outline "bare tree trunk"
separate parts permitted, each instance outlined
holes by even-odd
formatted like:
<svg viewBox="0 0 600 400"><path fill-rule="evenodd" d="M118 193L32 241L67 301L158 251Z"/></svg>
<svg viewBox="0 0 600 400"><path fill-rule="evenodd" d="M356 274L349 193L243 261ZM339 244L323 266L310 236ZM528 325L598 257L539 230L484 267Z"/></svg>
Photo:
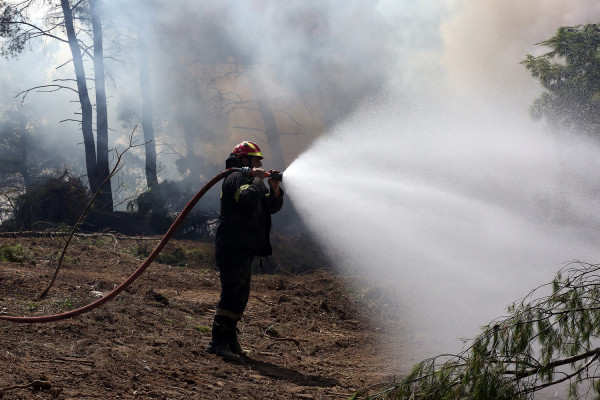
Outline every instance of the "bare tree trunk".
<svg viewBox="0 0 600 400"><path fill-rule="evenodd" d="M149 188L153 188L158 184L157 173L157 160L154 129L153 124L153 105L151 95L148 67L147 48L147 42L146 37L148 33L146 24L142 22L139 37L139 50L140 54L139 59L140 84L142 97L142 123L144 136L146 160L145 163L145 169L147 184Z"/></svg>
<svg viewBox="0 0 600 400"><path fill-rule="evenodd" d="M265 133L270 150L271 157L274 164L272 168L284 170L286 166L280 141L280 133L278 130L272 108L263 86L262 82L256 74L250 77L250 83L255 96L259 111L261 115L265 129Z"/></svg>
<svg viewBox="0 0 600 400"><path fill-rule="evenodd" d="M28 155L29 147L29 137L27 132L26 123L23 113L19 113L18 116L19 119L18 124L18 129L20 133L18 143L20 152L19 171L21 173L25 187L25 191L27 192L31 189L32 183L31 175L29 167Z"/></svg>
<svg viewBox="0 0 600 400"><path fill-rule="evenodd" d="M89 97L86 81L85 72L79 45L74 28L72 12L68 0L60 0L63 12L68 39L69 44L73 59L79 98L82 114L82 129L85 151L85 156L87 172L91 191L94 192L98 189L100 183L98 179L98 175L92 123L92 106Z"/></svg>
<svg viewBox="0 0 600 400"><path fill-rule="evenodd" d="M103 54L103 35L101 19L98 9L98 0L89 0L91 16L94 44L94 61L96 104L97 114L97 148L96 152L97 156L98 180L99 183L104 181L110 175L108 145L108 130L107 107L105 76ZM97 204L102 210L113 211L112 186L109 178L106 182L99 195Z"/></svg>

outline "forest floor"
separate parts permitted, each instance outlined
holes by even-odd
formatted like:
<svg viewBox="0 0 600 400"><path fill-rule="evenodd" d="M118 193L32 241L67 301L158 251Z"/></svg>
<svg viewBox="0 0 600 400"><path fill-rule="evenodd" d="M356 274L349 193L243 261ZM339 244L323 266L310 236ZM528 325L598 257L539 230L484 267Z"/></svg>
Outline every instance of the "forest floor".
<svg viewBox="0 0 600 400"><path fill-rule="evenodd" d="M186 259L184 265L152 264L144 274L120 295L100 308L74 318L52 323L25 324L0 321L0 399L111 399L116 398L201 399L347 399L360 389L368 388L372 394L378 385L392 382L417 362L419 338L403 332L400 320L381 313L377 297L369 294L354 277L323 271L294 275L278 274L253 276L251 298L241 324L240 342L250 353L242 362L228 362L204 351L210 339L210 327L219 293L218 271L212 266L211 244L188 241L172 241L163 252ZM55 284L43 300L37 298L52 279L65 237L37 237L3 238L0 242L10 258L15 253L18 262L0 261L0 314L24 316L54 314L80 307L107 293L127 278L140 265L146 252L157 244L157 238L120 238L108 236L76 237L69 248Z"/></svg>

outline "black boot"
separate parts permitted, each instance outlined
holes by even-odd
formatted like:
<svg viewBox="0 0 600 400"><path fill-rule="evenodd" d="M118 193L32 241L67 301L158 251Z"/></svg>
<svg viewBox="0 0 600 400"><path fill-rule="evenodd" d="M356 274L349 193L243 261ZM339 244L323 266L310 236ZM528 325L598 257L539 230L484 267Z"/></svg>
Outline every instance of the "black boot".
<svg viewBox="0 0 600 400"><path fill-rule="evenodd" d="M236 361L240 361L240 356L232 351L229 342L233 331L235 335L235 326L227 321L221 321L222 317L216 315L212 329L212 337L206 350L209 354L214 354L228 360Z"/></svg>
<svg viewBox="0 0 600 400"><path fill-rule="evenodd" d="M230 334L228 342L230 349L233 353L238 355L240 356L244 356L247 354L246 353L241 346L239 342L238 337L239 330L236 325L237 325L237 321L234 321L233 329L232 330L229 334Z"/></svg>

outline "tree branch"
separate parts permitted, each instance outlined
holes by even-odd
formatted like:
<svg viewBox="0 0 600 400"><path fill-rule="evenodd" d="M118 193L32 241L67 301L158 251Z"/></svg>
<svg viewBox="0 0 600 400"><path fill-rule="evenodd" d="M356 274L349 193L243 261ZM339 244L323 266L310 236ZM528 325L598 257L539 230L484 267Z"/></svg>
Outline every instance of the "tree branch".
<svg viewBox="0 0 600 400"><path fill-rule="evenodd" d="M136 126L130 134L129 145L123 152L119 153L117 149L115 149L117 156L117 158L114 166L110 173L99 186L82 213L72 228L69 236L66 241L65 245L59 259L58 264L51 281L44 291L40 294L39 299L41 299L45 297L53 285L59 272L61 266L68 247L76 231L83 220L88 213L97 197L99 196L103 188L110 180L122 167L120 165L123 155L132 148L140 146L133 143L133 136L137 126Z"/></svg>
<svg viewBox="0 0 600 400"><path fill-rule="evenodd" d="M64 43L68 43L68 40L62 38L52 34L48 33L50 31L46 31L39 27L33 24L23 21L4 21L3 23L14 25L24 25L29 27L33 29L43 36L46 36L57 40ZM25 30L21 32L27 32Z"/></svg>
<svg viewBox="0 0 600 400"><path fill-rule="evenodd" d="M78 94L77 90L74 89L70 87L61 85L54 84L50 84L48 85L42 85L31 88L20 92L15 95L14 98L16 98L22 95L23 95L21 102L22 104L25 100L26 96L32 91L44 88L49 88L53 87L55 89L49 90L39 90L39 92L53 92L57 91L61 89L65 89L70 90Z"/></svg>
<svg viewBox="0 0 600 400"><path fill-rule="evenodd" d="M564 365L571 364L589 357L594 356L591 361L593 361L600 356L600 347L595 349L587 352L563 359L557 360L538 367L523 371L505 371L506 374L515 375L516 379L521 379L529 376L534 375L542 371L555 369L557 367Z"/></svg>

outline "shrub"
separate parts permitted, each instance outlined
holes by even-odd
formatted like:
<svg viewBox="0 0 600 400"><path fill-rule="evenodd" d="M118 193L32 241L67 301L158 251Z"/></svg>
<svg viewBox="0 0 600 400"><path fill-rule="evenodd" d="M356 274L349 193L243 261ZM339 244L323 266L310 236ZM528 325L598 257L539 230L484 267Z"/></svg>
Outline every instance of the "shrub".
<svg viewBox="0 0 600 400"><path fill-rule="evenodd" d="M73 225L77 220L89 201L90 195L81 178L72 176L66 172L58 177L45 177L37 183L26 193L18 197L15 204L15 210L12 218L2 225L4 230L25 230L38 228L40 224L45 225L58 225L62 224Z"/></svg>
<svg viewBox="0 0 600 400"><path fill-rule="evenodd" d="M16 246L4 245L0 246L0 261L22 263L26 260L26 256L21 244L14 245Z"/></svg>
<svg viewBox="0 0 600 400"><path fill-rule="evenodd" d="M132 212L149 219L152 227L156 232L166 232L179 214L185 207L195 194L189 187L189 182L183 182L164 181L153 188L139 195L127 204L128 212ZM188 215L176 233L174 237L189 239L206 239L211 237L212 233L212 221L216 216L216 212L209 208L204 210L196 206Z"/></svg>

